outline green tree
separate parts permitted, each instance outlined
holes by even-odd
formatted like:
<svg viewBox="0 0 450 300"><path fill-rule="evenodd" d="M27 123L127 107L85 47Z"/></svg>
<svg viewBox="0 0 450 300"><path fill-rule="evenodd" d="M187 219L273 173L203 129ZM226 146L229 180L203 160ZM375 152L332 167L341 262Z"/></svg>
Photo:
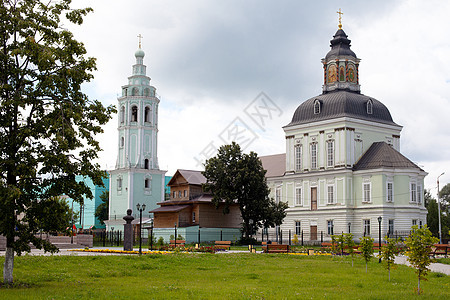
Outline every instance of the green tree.
<svg viewBox="0 0 450 300"><path fill-rule="evenodd" d="M30 251L29 242L47 251L57 251L56 247L35 235L41 229L56 230L57 224L51 224L53 217L48 216L48 207L55 204L50 199L64 194L78 202L83 200L83 196L92 197L90 189L83 183L75 180L76 174L90 177L96 185L103 185L101 178L105 175L93 161L97 158L97 152L101 150L94 136L103 131L101 125L106 124L110 118L110 114L116 110L112 107L105 108L98 100L90 100L81 90L81 85L93 77L92 73L96 68L94 58L85 58L86 51L84 45L74 39L72 34L62 25L61 18L78 25L82 24L83 18L91 9L70 9L71 0L48 1L28 0L2 0L0 11L0 208L0 233L6 237L7 243L3 272L5 284L13 283L13 271L14 253L20 254L25 251Z"/></svg>
<svg viewBox="0 0 450 300"><path fill-rule="evenodd" d="M354 252L354 248L352 247L356 246L356 244L353 239L353 234L351 233L346 233L348 234L344 234L344 238L345 246L347 247L347 251L351 257L352 259L352 268L353 266Z"/></svg>
<svg viewBox="0 0 450 300"><path fill-rule="evenodd" d="M109 210L109 192L110 191L106 190L100 195L100 199L102 200L102 203L98 205L95 211L95 217L99 220L101 224L104 224L104 220L108 220L109 218L108 214Z"/></svg>
<svg viewBox="0 0 450 300"><path fill-rule="evenodd" d="M266 171L263 169L262 164L256 153L244 154L238 144L234 142L230 145L225 145L220 148L216 157L207 160L203 174L208 179L204 187L205 191L211 192L213 197L213 203L218 207L222 202L224 205L224 213L229 213L229 206L238 203L243 221L243 231L246 239L257 231L258 228L265 227L271 227L281 224L286 214L287 203L281 201L278 203L269 198L269 189L266 182L265 175Z"/></svg>
<svg viewBox="0 0 450 300"><path fill-rule="evenodd" d="M418 284L417 293L420 294L420 281L425 280L429 270L428 267L432 261L430 257L431 248L434 244L439 242L438 238L432 236L431 232L426 225L422 228L419 229L417 225L412 227L412 233L406 238L405 243L409 250L405 252L408 257L408 260L413 267L416 268L416 272L418 275Z"/></svg>
<svg viewBox="0 0 450 300"><path fill-rule="evenodd" d="M440 190L439 194L441 201L440 200L441 208L441 226L442 238L450 238L450 234L448 233L450 229L450 183L448 184L447 184Z"/></svg>
<svg viewBox="0 0 450 300"><path fill-rule="evenodd" d="M389 238L387 236L385 237L386 243L382 245L381 250L381 256L383 263L384 263L389 274L389 282L390 280L390 270L395 266L394 262L395 258L395 256L399 254L400 251L397 245L398 244L398 240L397 239Z"/></svg>
<svg viewBox="0 0 450 300"><path fill-rule="evenodd" d="M373 249L373 245L374 239L370 237L366 236L360 239L360 245L359 249L366 263L366 274L367 272L367 267L368 263L371 259L373 256L374 251Z"/></svg>

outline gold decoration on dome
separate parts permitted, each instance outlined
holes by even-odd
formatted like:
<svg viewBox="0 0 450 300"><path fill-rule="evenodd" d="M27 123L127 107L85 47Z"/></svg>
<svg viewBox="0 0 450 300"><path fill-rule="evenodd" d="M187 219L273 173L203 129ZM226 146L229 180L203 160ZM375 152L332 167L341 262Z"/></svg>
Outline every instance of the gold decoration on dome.
<svg viewBox="0 0 450 300"><path fill-rule="evenodd" d="M137 36L139 40L139 49L141 49L141 39L144 37L140 34Z"/></svg>
<svg viewBox="0 0 450 300"><path fill-rule="evenodd" d="M339 11L335 12L339 14L339 26L338 24L339 29L342 29L341 16L345 13L341 12L341 8L339 8Z"/></svg>

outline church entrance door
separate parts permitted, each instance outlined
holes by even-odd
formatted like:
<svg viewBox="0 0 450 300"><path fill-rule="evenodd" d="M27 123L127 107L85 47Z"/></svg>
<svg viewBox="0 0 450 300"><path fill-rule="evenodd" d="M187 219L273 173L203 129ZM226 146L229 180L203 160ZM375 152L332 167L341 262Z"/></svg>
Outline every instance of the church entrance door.
<svg viewBox="0 0 450 300"><path fill-rule="evenodd" d="M317 187L313 187L312 189L311 187L311 210L317 210Z"/></svg>

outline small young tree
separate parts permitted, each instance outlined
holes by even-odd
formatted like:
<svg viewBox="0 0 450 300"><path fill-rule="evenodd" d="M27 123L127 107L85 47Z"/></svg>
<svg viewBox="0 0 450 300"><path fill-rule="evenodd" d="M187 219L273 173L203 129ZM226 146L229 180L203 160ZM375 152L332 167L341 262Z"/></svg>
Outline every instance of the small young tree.
<svg viewBox="0 0 450 300"><path fill-rule="evenodd" d="M373 256L373 245L374 239L370 237L366 236L360 239L360 245L359 249L366 263L366 274L367 272L367 267L368 263Z"/></svg>
<svg viewBox="0 0 450 300"><path fill-rule="evenodd" d="M353 267L354 249L355 248L353 248L356 244L353 239L353 234L349 233L348 234L344 234L344 238L345 246L347 247L347 251L351 257L352 259L352 267Z"/></svg>
<svg viewBox="0 0 450 300"><path fill-rule="evenodd" d="M381 257L389 274L389 282L390 280L390 272L391 268L394 268L395 264L394 265L395 256L399 254L400 251L397 245L399 240L395 239L389 238L387 236L385 237L386 243L381 248L382 252L381 253Z"/></svg>
<svg viewBox="0 0 450 300"><path fill-rule="evenodd" d="M296 234L294 234L292 241L292 242L294 245L298 245L299 243L298 235Z"/></svg>
<svg viewBox="0 0 450 300"><path fill-rule="evenodd" d="M409 250L406 253L408 260L415 269L416 267L416 272L418 275L418 284L417 293L420 294L420 283L421 279L426 280L426 276L429 270L428 267L430 265L431 261L430 255L432 246L439 241L437 238L433 237L431 232L426 225L422 228L419 229L417 225L412 227L412 232L406 239L405 243Z"/></svg>

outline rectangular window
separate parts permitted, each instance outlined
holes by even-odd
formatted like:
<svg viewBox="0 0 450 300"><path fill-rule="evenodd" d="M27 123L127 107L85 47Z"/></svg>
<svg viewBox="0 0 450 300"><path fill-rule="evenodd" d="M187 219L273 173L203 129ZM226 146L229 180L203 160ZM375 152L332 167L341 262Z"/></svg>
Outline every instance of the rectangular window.
<svg viewBox="0 0 450 300"><path fill-rule="evenodd" d="M187 197L187 190L184 190L184 197Z"/></svg>
<svg viewBox="0 0 450 300"><path fill-rule="evenodd" d="M412 222L412 226L416 226L417 224L417 219L413 219Z"/></svg>
<svg viewBox="0 0 450 300"><path fill-rule="evenodd" d="M195 216L195 212L193 212L192 215L192 223L195 223L196 221Z"/></svg>
<svg viewBox="0 0 450 300"><path fill-rule="evenodd" d="M300 221L296 221L295 224L295 234L297 235L301 235L301 223Z"/></svg>
<svg viewBox="0 0 450 300"><path fill-rule="evenodd" d="M144 186L147 190L148 189L150 184L149 181L150 181L147 177L144 182Z"/></svg>
<svg viewBox="0 0 450 300"><path fill-rule="evenodd" d="M178 191L178 198L182 198L182 191Z"/></svg>
<svg viewBox="0 0 450 300"><path fill-rule="evenodd" d="M371 232L370 231L370 219L365 219L364 222L364 236L370 236Z"/></svg>
<svg viewBox="0 0 450 300"><path fill-rule="evenodd" d="M394 221L393 219L389 219L388 227L388 231L391 236L394 232Z"/></svg>
<svg viewBox="0 0 450 300"><path fill-rule="evenodd" d="M328 220L327 223L327 229L328 235L333 235L334 233L334 231L333 220Z"/></svg>
<svg viewBox="0 0 450 300"><path fill-rule="evenodd" d="M276 203L280 203L281 199L281 195L282 189L281 191L281 187L282 186L276 188Z"/></svg>
<svg viewBox="0 0 450 300"><path fill-rule="evenodd" d="M388 182L387 185L387 202L393 202L393 184L392 182Z"/></svg>
<svg viewBox="0 0 450 300"><path fill-rule="evenodd" d="M122 188L122 178L117 178L117 190L121 190Z"/></svg>
<svg viewBox="0 0 450 300"><path fill-rule="evenodd" d="M329 167L333 167L334 165L334 141L328 141L327 144L327 166Z"/></svg>
<svg viewBox="0 0 450 300"><path fill-rule="evenodd" d="M409 200L412 202L417 202L417 187L415 183L411 183L410 186L411 199Z"/></svg>
<svg viewBox="0 0 450 300"><path fill-rule="evenodd" d="M422 203L422 189L421 185L417 185L417 201L419 204Z"/></svg>
<svg viewBox="0 0 450 300"><path fill-rule="evenodd" d="M364 183L363 186L363 202L370 202L371 200L371 187L370 183Z"/></svg>
<svg viewBox="0 0 450 300"><path fill-rule="evenodd" d="M295 170L298 172L302 171L302 147L301 145L297 145L296 147L295 145Z"/></svg>
<svg viewBox="0 0 450 300"><path fill-rule="evenodd" d="M176 191L173 191L173 197L175 200L176 196Z"/></svg>
<svg viewBox="0 0 450 300"><path fill-rule="evenodd" d="M302 205L302 191L301 187L296 187L295 194L295 205Z"/></svg>
<svg viewBox="0 0 450 300"><path fill-rule="evenodd" d="M334 202L334 187L335 186L331 185L329 186L328 187L328 202L326 203L330 204L333 204Z"/></svg>
<svg viewBox="0 0 450 300"><path fill-rule="evenodd" d="M422 228L423 224L421 220L419 222L419 228Z"/></svg>
<svg viewBox="0 0 450 300"><path fill-rule="evenodd" d="M317 144L313 143L315 144L311 144L311 169L317 169Z"/></svg>

